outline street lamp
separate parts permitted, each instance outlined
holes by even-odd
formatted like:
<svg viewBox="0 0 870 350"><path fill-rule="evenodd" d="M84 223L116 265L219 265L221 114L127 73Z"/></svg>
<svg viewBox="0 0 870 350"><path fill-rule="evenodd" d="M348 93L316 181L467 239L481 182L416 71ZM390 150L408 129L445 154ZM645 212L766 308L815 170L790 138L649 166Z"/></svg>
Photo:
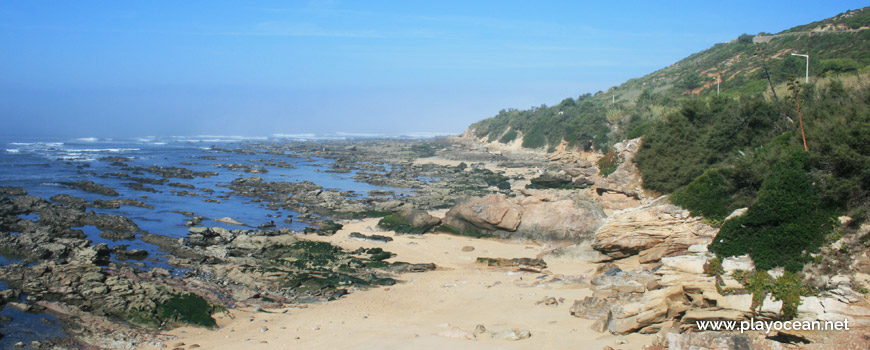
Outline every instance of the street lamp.
<svg viewBox="0 0 870 350"><path fill-rule="evenodd" d="M717 84L717 96L719 96L719 90L720 78L717 74L717 76L715 76Z"/></svg>
<svg viewBox="0 0 870 350"><path fill-rule="evenodd" d="M808 83L808 78L809 60L809 55L807 54L803 54L791 53L792 56L798 56L806 58L806 72L805 83Z"/></svg>

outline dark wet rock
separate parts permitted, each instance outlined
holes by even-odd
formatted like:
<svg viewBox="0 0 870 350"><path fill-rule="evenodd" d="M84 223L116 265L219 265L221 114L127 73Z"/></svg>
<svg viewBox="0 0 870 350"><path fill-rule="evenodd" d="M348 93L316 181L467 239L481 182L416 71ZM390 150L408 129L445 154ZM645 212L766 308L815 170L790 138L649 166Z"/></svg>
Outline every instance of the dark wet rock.
<svg viewBox="0 0 870 350"><path fill-rule="evenodd" d="M171 212L180 214L186 216L192 216L196 215L192 212L188 211L176 210L171 211Z"/></svg>
<svg viewBox="0 0 870 350"><path fill-rule="evenodd" d="M92 181L88 180L81 180L83 181L71 182L59 182L68 187L72 188L76 188L87 192L100 194L108 196L119 196L118 192L111 188L102 185L96 184Z"/></svg>
<svg viewBox="0 0 870 350"><path fill-rule="evenodd" d="M404 262L395 262L391 264L383 267L384 270L389 271L395 273L400 273L413 272L417 273L435 270L438 267L433 263L419 263L415 264Z"/></svg>
<svg viewBox="0 0 870 350"><path fill-rule="evenodd" d="M204 217L202 216L193 216L187 221L186 221L184 225L187 226L194 226L200 224L204 219Z"/></svg>
<svg viewBox="0 0 870 350"><path fill-rule="evenodd" d="M148 252L144 250L140 249L136 249L128 250L128 245L119 245L114 247L112 251L115 255L116 259L123 261L126 260L142 260L148 257Z"/></svg>
<svg viewBox="0 0 870 350"><path fill-rule="evenodd" d="M94 207L104 209L115 209L120 208L121 205L133 206L142 208L153 209L154 207L150 205L134 199L129 199L125 198L123 199L101 200L94 200Z"/></svg>
<svg viewBox="0 0 870 350"><path fill-rule="evenodd" d="M348 237L356 239L375 241L385 242L389 242L393 241L393 238L387 236L379 235L365 235L358 232L353 232L348 235Z"/></svg>
<svg viewBox="0 0 870 350"><path fill-rule="evenodd" d="M200 246L205 247L222 244L229 243L235 238L235 234L231 231L220 227L213 227L209 228L203 227L189 227L188 243L192 246Z"/></svg>
<svg viewBox="0 0 870 350"><path fill-rule="evenodd" d="M170 182L168 185L168 186L180 188L195 189L195 187L194 185L181 183L175 182Z"/></svg>
<svg viewBox="0 0 870 350"><path fill-rule="evenodd" d="M538 177L530 179L530 184L526 186L526 188L533 189L546 189L550 188L555 189L565 189L584 188L582 187L575 187L575 183L570 175L564 173L552 172L546 172Z"/></svg>
<svg viewBox="0 0 870 350"><path fill-rule="evenodd" d="M126 163L131 161L131 158L119 156L105 156L107 157L102 157L98 158L99 161L108 162L119 162Z"/></svg>
<svg viewBox="0 0 870 350"><path fill-rule="evenodd" d="M492 267L508 267L531 268L539 271L547 267L546 263L543 259L531 258L514 258L510 259L504 258L499 258L477 257L476 263Z"/></svg>
<svg viewBox="0 0 870 350"><path fill-rule="evenodd" d="M234 171L241 171L254 174L261 173L267 173L268 171L267 169L261 166L254 165L250 164L244 164L234 163L226 164L220 163L216 163L212 164L218 167L228 169Z"/></svg>
<svg viewBox="0 0 870 350"><path fill-rule="evenodd" d="M55 202L67 204L72 205L78 207L85 207L90 205L86 200L66 194L60 194L51 197L50 200Z"/></svg>
<svg viewBox="0 0 870 350"><path fill-rule="evenodd" d="M169 180L161 178L161 179L150 178L142 177L128 177L129 180L132 180L141 183L155 185L162 185L166 184Z"/></svg>
<svg viewBox="0 0 870 350"><path fill-rule="evenodd" d="M330 236L335 234L339 230L344 226L342 225L330 220L319 220L314 222L312 226L305 228L303 232L307 234L314 233L321 236Z"/></svg>
<svg viewBox="0 0 870 350"><path fill-rule="evenodd" d="M130 183L124 183L125 186L133 190L138 191L154 193L158 193L161 192L156 189L142 185L142 184L137 182L134 182Z"/></svg>
<svg viewBox="0 0 870 350"><path fill-rule="evenodd" d="M20 196L25 195L28 193L24 189L20 187L6 186L0 186L0 195L9 196Z"/></svg>
<svg viewBox="0 0 870 350"><path fill-rule="evenodd" d="M161 167L157 165L146 168L140 168L140 170L146 171L159 176L167 178L175 178L192 179L198 177L209 177L218 175L218 173L213 171L197 172L185 168L175 167Z"/></svg>
<svg viewBox="0 0 870 350"><path fill-rule="evenodd" d="M404 233L423 234L441 223L440 219L428 214L427 212L421 210L408 208L386 216L378 222L378 226L386 230L390 230L399 233Z"/></svg>
<svg viewBox="0 0 870 350"><path fill-rule="evenodd" d="M85 223L88 224L93 225L102 230L110 230L116 232L139 232L142 230L130 219L122 216L109 214L100 214L93 218L92 221Z"/></svg>

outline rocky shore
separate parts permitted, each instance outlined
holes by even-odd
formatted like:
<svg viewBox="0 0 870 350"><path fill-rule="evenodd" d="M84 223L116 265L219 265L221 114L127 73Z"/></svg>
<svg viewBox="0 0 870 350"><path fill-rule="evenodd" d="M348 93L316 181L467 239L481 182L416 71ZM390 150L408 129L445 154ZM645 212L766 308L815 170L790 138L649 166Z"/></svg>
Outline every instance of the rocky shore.
<svg viewBox="0 0 870 350"><path fill-rule="evenodd" d="M870 312L867 296L869 253L859 235L839 238L797 281L813 287L813 293L786 300L771 288L787 286L783 271L756 271L749 257L717 258L706 250L719 228L642 189L633 159L638 139L616 144L612 171L600 173L600 153L516 151L466 138L414 141L387 140L277 143L246 143L237 148L212 147L215 154L187 163L194 168L199 160L241 175L217 185L229 194L172 180L216 177L222 173L177 167L131 166L125 157L102 158L113 170L90 175L125 180L124 186L144 194L140 199L122 198L115 189L89 181L62 183L66 187L113 198L89 200L64 193L41 199L21 188L0 187L0 251L21 261L0 268L0 279L10 287L0 294L3 306L59 315L71 339L42 342L39 348L234 348L245 347L362 348L374 344L380 348L576 348L577 344L616 349L774 349L851 344L866 349ZM231 218L207 218L177 207L189 232L181 238L143 230L130 218L98 211L126 206L149 210L148 193L160 193L166 185L174 195L199 197L212 204L238 196L277 213L295 212L245 224ZM792 310L796 320L848 321L856 328L846 333L801 331L757 332L701 332L697 321L781 320L784 310ZM327 173L351 174L358 181L394 189L359 193L328 188L311 181L266 181L269 168L290 168L289 158L328 163ZM105 240L126 244L93 243L82 228L94 226ZM277 229L274 219L308 224L304 230ZM225 163L229 153L254 157L250 163ZM238 228L204 225L207 219ZM771 287L757 287L763 277Z"/></svg>

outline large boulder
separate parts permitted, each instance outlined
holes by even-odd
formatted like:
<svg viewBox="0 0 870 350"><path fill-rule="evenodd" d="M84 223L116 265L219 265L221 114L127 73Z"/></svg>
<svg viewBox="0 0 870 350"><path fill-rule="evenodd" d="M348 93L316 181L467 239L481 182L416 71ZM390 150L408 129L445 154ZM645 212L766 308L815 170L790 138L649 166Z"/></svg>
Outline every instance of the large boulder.
<svg viewBox="0 0 870 350"><path fill-rule="evenodd" d="M461 229L473 229L489 231L494 231L499 230L512 232L517 230L523 213L523 208L509 200L505 194L491 194L486 196L470 199L452 208L446 215L445 220L445 224Z"/></svg>
<svg viewBox="0 0 870 350"><path fill-rule="evenodd" d="M676 206L665 204L655 204L646 206L614 212L607 220L595 233L592 247L614 258L623 258L640 253L640 260L645 263L657 261L664 257L686 254L690 246L710 244L718 231L711 226L702 223L700 218L690 217L689 212Z"/></svg>
<svg viewBox="0 0 870 350"><path fill-rule="evenodd" d="M603 221L605 214L598 204L578 192L526 190L521 197L510 198L501 194L495 194L469 199L452 208L445 217L445 224L461 231L472 230L507 238L528 238L545 241L561 240L578 242L590 238L595 230Z"/></svg>

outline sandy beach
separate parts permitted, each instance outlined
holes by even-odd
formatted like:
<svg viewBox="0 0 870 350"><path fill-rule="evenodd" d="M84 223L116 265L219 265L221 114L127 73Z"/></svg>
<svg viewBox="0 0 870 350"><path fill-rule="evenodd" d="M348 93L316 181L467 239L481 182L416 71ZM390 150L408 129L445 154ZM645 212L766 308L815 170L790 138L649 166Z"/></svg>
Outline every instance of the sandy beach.
<svg viewBox="0 0 870 350"><path fill-rule="evenodd" d="M376 230L377 218L348 222L336 235L327 237L306 236L306 238L327 241L347 249L378 246L399 255L391 260L419 263L434 262L439 268L433 272L401 274L402 282L393 286L358 290L334 302L275 310L232 310L227 314L214 315L220 327L214 330L192 327L174 329L166 333L176 337L152 348L190 349L194 348L215 349L408 349L600 349L609 345L625 349L639 349L653 341L652 336L633 334L622 337L590 330L593 321L574 317L568 311L573 301L592 294L583 284L548 283L554 275L588 276L595 271L594 263L547 258L548 268L541 273L513 271L509 269L491 268L475 263L476 257L536 257L546 252L548 248L539 244L491 239L477 239L444 234L400 235ZM476 325L483 325L490 333L514 329L531 331L531 338L514 341L493 338L487 333L472 337ZM394 241L386 243L358 240L347 237L350 232L374 233L393 237ZM557 305L545 305L539 302L548 296L562 301ZM443 210L432 215L443 215Z"/></svg>

